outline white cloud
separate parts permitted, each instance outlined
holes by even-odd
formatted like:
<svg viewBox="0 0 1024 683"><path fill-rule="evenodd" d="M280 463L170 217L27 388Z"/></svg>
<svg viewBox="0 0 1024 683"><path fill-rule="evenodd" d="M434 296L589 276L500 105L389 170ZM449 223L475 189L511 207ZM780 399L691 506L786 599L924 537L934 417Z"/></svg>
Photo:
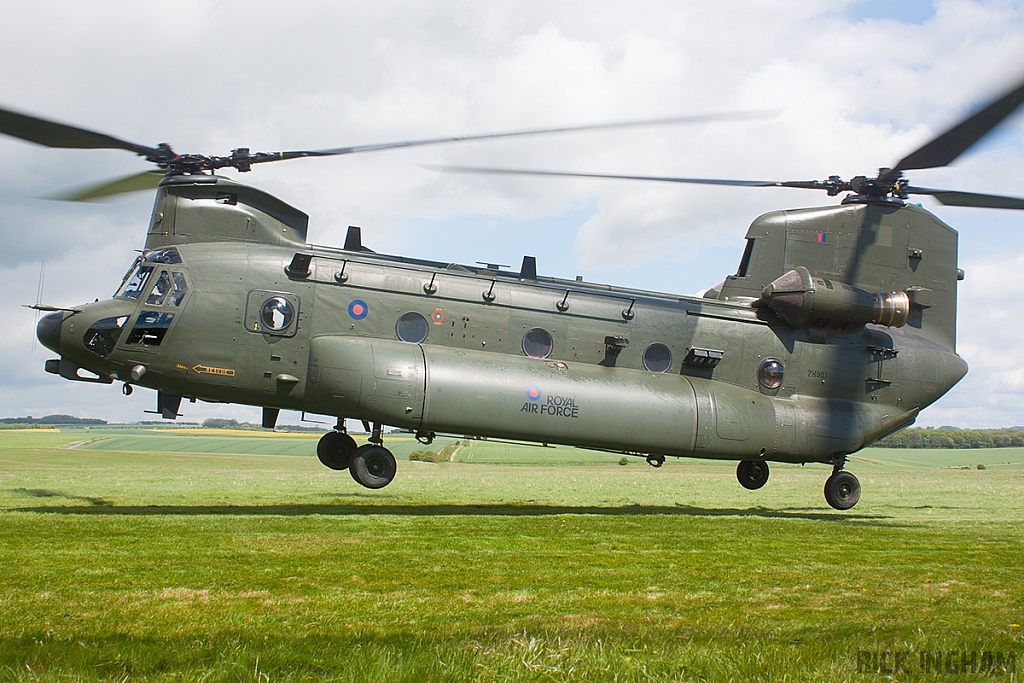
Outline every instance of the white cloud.
<svg viewBox="0 0 1024 683"><path fill-rule="evenodd" d="M1024 72L1024 9L1020 2L936 1L934 16L917 25L890 18L850 20L846 2L618 2L550 3L528 0L350 3L180 0L172 5L120 1L88 6L64 0L44 0L8 8L0 32L0 103L148 144L168 140L181 152L224 153L239 145L262 150L310 148L516 128L742 109L780 108L775 120L479 143L269 165L243 178L310 212L312 241L339 244L349 223L365 226L365 241L381 251L464 261L485 259L517 264L523 253L538 255L542 272L680 292L696 292L734 271L747 224L762 211L833 202L811 193L443 175L422 170L417 164L451 163L711 177L803 179L870 173L894 162ZM89 386L68 388L41 371L41 354L29 355L32 313L17 306L34 300L39 259L47 258L47 301L62 304L109 295L142 241L149 206L144 196L83 208L33 199L46 191L138 171L143 163L124 153L52 150L0 138L0 283L6 295L0 313L18 322L0 345L0 414L27 413L59 399L63 412L99 412L111 419L137 419L140 399ZM960 232L969 275L963 289L962 352L973 367L967 379L924 417L947 423L1024 424L1015 411L1024 405L1024 335L973 335L974 321L995 320L1013 329L1011 297L975 295L975 279L995 257L1012 260L1024 253L1020 216L939 207L924 201ZM1024 135L1019 117L993 148L984 148L949 169L914 173L915 183L1018 195L1024 179ZM515 227L498 236L489 224Z"/></svg>

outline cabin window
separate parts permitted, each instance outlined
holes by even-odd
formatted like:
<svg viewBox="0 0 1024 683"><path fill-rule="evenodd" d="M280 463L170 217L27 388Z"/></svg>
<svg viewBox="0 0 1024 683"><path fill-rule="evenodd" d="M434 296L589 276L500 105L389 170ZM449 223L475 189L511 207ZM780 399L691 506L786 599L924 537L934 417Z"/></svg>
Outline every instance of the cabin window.
<svg viewBox="0 0 1024 683"><path fill-rule="evenodd" d="M142 311L137 318L135 325L125 343L129 345L134 345L155 347L160 346L164 337L174 318L174 313L163 313L156 311Z"/></svg>
<svg viewBox="0 0 1024 683"><path fill-rule="evenodd" d="M644 368L650 372L661 373L666 372L670 367L672 363L672 355L670 350L666 345L659 343L655 343L648 346L643 353L642 360Z"/></svg>
<svg viewBox="0 0 1024 683"><path fill-rule="evenodd" d="M289 300L281 296L276 296L268 299L262 304L260 311L260 319L265 329L277 332L288 329L293 321L295 315L295 311L294 307Z"/></svg>
<svg viewBox="0 0 1024 683"><path fill-rule="evenodd" d="M139 299L154 268L152 265L147 265L137 264L129 273L117 294L114 296L132 299Z"/></svg>
<svg viewBox="0 0 1024 683"><path fill-rule="evenodd" d="M541 328L532 328L526 332L523 338L522 345L524 354L533 358L547 358L553 352L553 340L549 332Z"/></svg>
<svg viewBox="0 0 1024 683"><path fill-rule="evenodd" d="M94 323L86 332L83 339L84 346L91 351L102 357L106 357L114 350L128 316L122 316L102 319Z"/></svg>
<svg viewBox="0 0 1024 683"><path fill-rule="evenodd" d="M426 340L428 333L428 323L424 316L416 312L407 312L400 317L396 325L396 333L399 339L405 342L414 343L420 343Z"/></svg>
<svg viewBox="0 0 1024 683"><path fill-rule="evenodd" d="M766 358L760 364L757 371L758 380L761 385L766 389L772 390L777 389L781 386L784 376L784 367L781 361L773 358Z"/></svg>

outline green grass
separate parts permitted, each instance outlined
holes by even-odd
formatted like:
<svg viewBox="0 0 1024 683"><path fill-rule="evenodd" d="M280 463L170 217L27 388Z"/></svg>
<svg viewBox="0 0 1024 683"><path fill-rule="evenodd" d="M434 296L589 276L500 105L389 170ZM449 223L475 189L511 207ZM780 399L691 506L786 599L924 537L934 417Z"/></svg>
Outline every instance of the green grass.
<svg viewBox="0 0 1024 683"><path fill-rule="evenodd" d="M0 439L5 446L17 448L41 445L95 451L137 453L224 454L315 456L319 433L254 432L245 430L195 429L156 429L93 428L89 429L66 429L60 433L33 432L11 433L11 440L5 434ZM388 436L388 445L399 460L406 459L410 451L425 448L411 434L397 434ZM455 439L439 438L429 447L437 451ZM365 443L368 436L355 434L356 442Z"/></svg>
<svg viewBox="0 0 1024 683"><path fill-rule="evenodd" d="M682 459L655 470L638 459L623 467L609 454L476 443L448 464L402 462L391 486L373 492L318 464L310 438L150 433L118 435L76 430L72 433L3 433L0 445L0 680L269 680L418 681L705 680L888 681L888 676L857 671L857 651L919 651L986 650L1015 653L1024 665L1024 499L1024 467L959 470L954 466L1024 461L1020 451L869 451L850 466L865 487L860 504L848 513L833 512L821 498L827 467L773 465L770 483L755 493L738 487L732 465ZM1011 680L1008 675L923 675L913 669L897 680ZM308 457L238 454L245 445L299 455L303 443ZM212 450L190 455L179 438Z"/></svg>

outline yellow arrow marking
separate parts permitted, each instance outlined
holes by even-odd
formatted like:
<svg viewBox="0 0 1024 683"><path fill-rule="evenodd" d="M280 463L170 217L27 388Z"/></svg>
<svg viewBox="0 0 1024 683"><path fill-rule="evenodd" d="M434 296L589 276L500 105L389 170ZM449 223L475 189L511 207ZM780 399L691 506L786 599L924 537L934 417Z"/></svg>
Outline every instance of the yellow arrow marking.
<svg viewBox="0 0 1024 683"><path fill-rule="evenodd" d="M231 377L235 375L235 370L233 369L219 368L201 365L202 364L196 364L192 369L199 374L208 374Z"/></svg>

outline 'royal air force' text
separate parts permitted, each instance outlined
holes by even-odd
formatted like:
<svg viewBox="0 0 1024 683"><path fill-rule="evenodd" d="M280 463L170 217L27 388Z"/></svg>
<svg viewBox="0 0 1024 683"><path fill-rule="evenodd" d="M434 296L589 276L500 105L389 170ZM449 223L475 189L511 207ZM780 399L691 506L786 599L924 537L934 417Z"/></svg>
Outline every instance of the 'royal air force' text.
<svg viewBox="0 0 1024 683"><path fill-rule="evenodd" d="M521 412L575 419L579 417L579 407L574 398L548 395L543 401L527 402L522 405Z"/></svg>

